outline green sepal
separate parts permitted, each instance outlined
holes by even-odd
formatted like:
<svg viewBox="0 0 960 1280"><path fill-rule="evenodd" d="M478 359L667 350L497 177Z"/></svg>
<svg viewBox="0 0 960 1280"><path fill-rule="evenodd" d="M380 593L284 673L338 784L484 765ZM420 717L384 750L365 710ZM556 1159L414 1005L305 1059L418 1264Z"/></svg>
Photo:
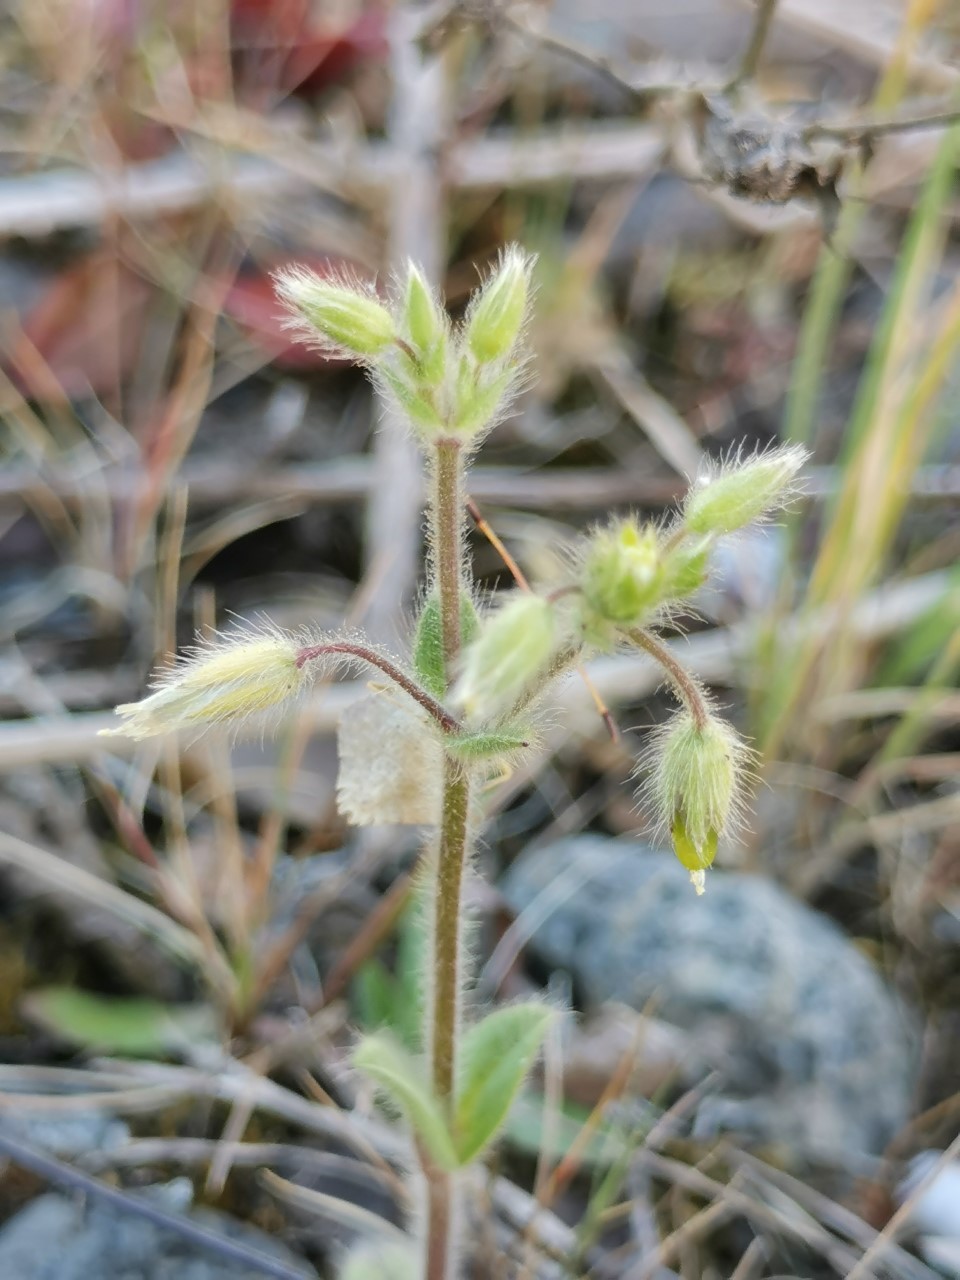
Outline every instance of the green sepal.
<svg viewBox="0 0 960 1280"><path fill-rule="evenodd" d="M661 592L663 600L682 600L692 595L703 585L707 578L712 540L709 536L697 539L692 545L681 543L664 557Z"/></svg>
<svg viewBox="0 0 960 1280"><path fill-rule="evenodd" d="M452 1137L438 1102L429 1089L428 1076L423 1063L407 1052L393 1036L384 1031L363 1038L354 1050L353 1063L358 1070L370 1077L406 1118L435 1163L442 1169L455 1170L461 1162Z"/></svg>
<svg viewBox="0 0 960 1280"><path fill-rule="evenodd" d="M403 374L382 365L378 367L377 373L392 393L413 427L432 434L443 430L443 421L435 405L420 387L409 382Z"/></svg>
<svg viewBox="0 0 960 1280"><path fill-rule="evenodd" d="M718 832L714 829L709 829L702 845L698 846L690 837L683 816L678 812L674 817L672 825L672 838L675 855L682 865L691 872L706 870L713 862L716 855L718 844Z"/></svg>
<svg viewBox="0 0 960 1280"><path fill-rule="evenodd" d="M485 385L458 379L456 406L452 428L458 433L469 436L480 432L492 422L510 389L515 372L511 369L503 374L495 377Z"/></svg>
<svg viewBox="0 0 960 1280"><path fill-rule="evenodd" d="M418 269L412 263L409 268L403 311L404 324L411 343L421 356L431 350L442 336L445 326L432 292Z"/></svg>
<svg viewBox="0 0 960 1280"><path fill-rule="evenodd" d="M441 610L438 596L434 593L426 601L417 620L413 649L413 665L420 682L433 697L442 699L447 691L443 651ZM461 645L465 646L473 640L479 629L479 620L472 598L465 591L461 596L460 607Z"/></svg>
<svg viewBox="0 0 960 1280"><path fill-rule="evenodd" d="M505 1122L511 1106L538 1054L555 1011L540 1003L528 1002L496 1010L469 1029L462 1041L454 1124L455 1145L460 1166L467 1166L487 1149Z"/></svg>

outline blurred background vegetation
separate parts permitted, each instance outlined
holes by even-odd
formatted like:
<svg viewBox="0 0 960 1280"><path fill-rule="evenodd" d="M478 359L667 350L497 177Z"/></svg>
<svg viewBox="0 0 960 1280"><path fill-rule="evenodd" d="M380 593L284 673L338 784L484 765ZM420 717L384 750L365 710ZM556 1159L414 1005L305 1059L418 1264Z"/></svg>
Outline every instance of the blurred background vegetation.
<svg viewBox="0 0 960 1280"><path fill-rule="evenodd" d="M825 972L797 1004L811 960L801 946L730 957L714 940L751 942L751 923L715 908L694 941L702 989L717 966L770 968L758 1009L675 999L621 919L578 922L571 938L609 931L636 988L593 989L576 947L537 947L541 910L500 887L508 866L564 837L647 838L629 783L645 734L669 706L646 660L613 656L591 672L620 729L614 739L580 683L568 683L541 751L493 794L475 906L488 997L543 983L585 1015L552 1049L536 1091L514 1118L506 1155L476 1192L476 1276L960 1276L960 1190L945 1182L953 1225L923 1218L917 1170L949 1175L960 1113L959 572L960 429L956 416L960 297L957 187L960 18L952 0L609 0L410 6L328 0L7 0L0 26L0 1013L0 1273L20 1278L181 1274L196 1248L197 1275L329 1275L347 1241L391 1232L410 1209L394 1167L399 1138L345 1067L353 1023L408 1025L416 941L403 923L417 830L350 832L335 812L336 720L362 683L323 688L274 741L171 743L134 750L98 738L114 703L140 696L151 668L200 631L265 614L283 626L361 624L388 645L408 628L417 591L422 495L415 448L381 416L360 373L294 344L282 328L270 272L291 262L382 279L412 256L458 307L505 242L539 253L534 379L517 412L484 446L470 496L529 577L545 574L570 535L617 508L663 516L707 459L788 439L813 449L806 494L783 525L755 530L724 547L721 581L675 629L685 656L764 754L752 833L724 862L808 920L832 919L831 944L867 967L888 1012L879 1049L857 1044ZM878 1106L876 1140L804 1143L807 1107L841 1115L852 1087ZM796 1125L696 1122L702 1099L724 1095L724 1083ZM827 1041L860 1072L842 1080L793 1063ZM472 548L490 590L511 581L497 548L479 529ZM873 1083L870 1063L892 1037L901 1056L893 1095ZM70 1193L117 1193L95 1222ZM730 1061L753 1046L761 1065L748 1081ZM775 1008L783 1014L782 1063L767 1042ZM821 1011L824 1025L794 1044L790 1028ZM582 868L567 895L591 903ZM185 1222L213 1237L190 1244Z"/></svg>

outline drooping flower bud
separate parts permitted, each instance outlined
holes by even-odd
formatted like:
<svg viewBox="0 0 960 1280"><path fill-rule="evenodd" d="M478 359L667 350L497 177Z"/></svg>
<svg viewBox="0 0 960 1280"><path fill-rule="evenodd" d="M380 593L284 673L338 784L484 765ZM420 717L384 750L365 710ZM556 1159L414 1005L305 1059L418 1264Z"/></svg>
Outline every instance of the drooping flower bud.
<svg viewBox="0 0 960 1280"><path fill-rule="evenodd" d="M514 245L504 251L499 264L475 298L467 315L464 330L465 345L480 364L501 360L509 355L521 336L527 316L534 259Z"/></svg>
<svg viewBox="0 0 960 1280"><path fill-rule="evenodd" d="M657 735L647 754L647 762L652 766L652 776L647 786L647 794L671 836L676 857L689 872L698 893L703 892L704 872L713 862L720 838L737 822L740 813L744 773L749 761L749 750L731 725L709 712L701 725L688 709L683 710Z"/></svg>
<svg viewBox="0 0 960 1280"><path fill-rule="evenodd" d="M464 668L455 690L455 699L473 722L492 719L512 708L549 667L557 647L557 627L554 607L548 599L532 594L516 594L481 626L477 639L467 648Z"/></svg>
<svg viewBox="0 0 960 1280"><path fill-rule="evenodd" d="M343 354L362 361L381 355L397 339L396 325L388 308L378 299L373 287L357 279L326 279L302 267L290 267L277 272L274 278L278 296L293 315L289 326L307 341L334 354Z"/></svg>
<svg viewBox="0 0 960 1280"><path fill-rule="evenodd" d="M609 529L599 531L592 537L581 575L581 589L588 606L605 620L616 623L637 623L659 601L662 576L661 558L656 531L650 526L642 527L633 519L623 521Z"/></svg>
<svg viewBox="0 0 960 1280"><path fill-rule="evenodd" d="M256 636L244 635L199 646L195 654L157 677L155 692L138 702L119 705L115 711L125 722L117 728L100 731L104 736L123 736L139 740L184 729L197 731L219 724L236 724L281 705L301 692L314 679L314 667L302 668L296 661L302 645L296 638L278 631Z"/></svg>
<svg viewBox="0 0 960 1280"><path fill-rule="evenodd" d="M684 506L684 524L692 533L711 534L730 533L786 504L792 495L794 479L808 456L807 450L797 444L772 449L740 463L735 462L723 467L715 474L699 478L690 488Z"/></svg>

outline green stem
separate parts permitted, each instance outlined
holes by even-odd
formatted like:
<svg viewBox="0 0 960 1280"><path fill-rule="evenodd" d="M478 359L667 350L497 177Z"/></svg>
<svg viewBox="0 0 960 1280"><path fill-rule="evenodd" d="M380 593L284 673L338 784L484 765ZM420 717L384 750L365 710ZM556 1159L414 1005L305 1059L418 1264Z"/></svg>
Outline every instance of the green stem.
<svg viewBox="0 0 960 1280"><path fill-rule="evenodd" d="M452 1115L455 1097L462 975L462 890L469 838L470 776L454 758L444 756L442 802L433 907L432 974L428 1035L433 1092L448 1114ZM461 645L461 600L464 554L463 548L462 449L457 440L443 439L437 441L430 515L432 539L431 572L440 604L442 646L447 684L451 683ZM427 1239L425 1280L451 1280L453 1264L452 1228L455 1191L453 1175L422 1161L427 1187Z"/></svg>

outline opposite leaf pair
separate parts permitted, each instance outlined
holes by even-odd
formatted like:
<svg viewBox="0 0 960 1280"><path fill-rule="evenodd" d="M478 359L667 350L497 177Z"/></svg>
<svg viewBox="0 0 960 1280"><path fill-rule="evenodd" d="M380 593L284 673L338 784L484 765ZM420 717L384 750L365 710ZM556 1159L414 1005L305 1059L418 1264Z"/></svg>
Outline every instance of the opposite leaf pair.
<svg viewBox="0 0 960 1280"><path fill-rule="evenodd" d="M422 1064L385 1031L364 1037L354 1052L354 1064L379 1085L391 1103L403 1113L437 1167L450 1172L465 1167L481 1156L496 1138L539 1051L555 1011L533 1002L504 1007L491 1013L464 1032L460 1047L457 1083L450 1113L430 1091Z"/></svg>

